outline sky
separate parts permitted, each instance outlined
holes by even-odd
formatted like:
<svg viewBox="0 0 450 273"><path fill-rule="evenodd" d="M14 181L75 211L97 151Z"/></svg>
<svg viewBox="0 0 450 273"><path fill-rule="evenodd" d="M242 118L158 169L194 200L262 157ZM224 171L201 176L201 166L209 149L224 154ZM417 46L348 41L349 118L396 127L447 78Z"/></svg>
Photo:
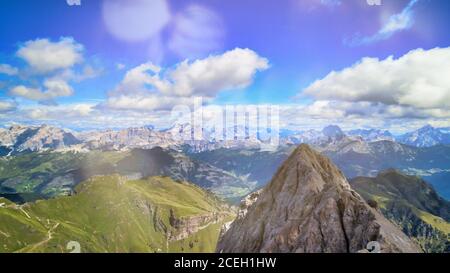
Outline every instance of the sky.
<svg viewBox="0 0 450 273"><path fill-rule="evenodd" d="M195 97L201 97L205 105L276 105L280 107L281 128L301 130L337 124L345 129L362 128L379 128L401 133L428 124L438 127L450 127L450 121L450 2L445 0L380 0L378 6L374 0L245 0L104 0L18 0L12 1L0 0L0 124L5 127L14 124L50 124L77 130L139 126L152 124L159 128L168 127L172 108L177 105L192 105Z"/></svg>

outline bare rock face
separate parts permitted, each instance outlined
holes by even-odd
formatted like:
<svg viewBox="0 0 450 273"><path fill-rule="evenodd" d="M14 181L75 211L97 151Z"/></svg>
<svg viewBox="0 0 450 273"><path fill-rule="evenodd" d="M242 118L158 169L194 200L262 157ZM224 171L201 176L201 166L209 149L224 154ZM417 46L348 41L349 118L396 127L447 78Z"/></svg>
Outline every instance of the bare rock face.
<svg viewBox="0 0 450 273"><path fill-rule="evenodd" d="M40 126L26 126L16 125L12 126L8 129L4 129L0 130L0 146L8 147L11 151L11 154L27 151L39 151L51 149L52 150L68 148L70 146L82 143L73 134L62 129L50 126L45 124Z"/></svg>
<svg viewBox="0 0 450 273"><path fill-rule="evenodd" d="M420 252L420 248L395 226L374 209L369 206L350 186L341 172L330 160L303 144L297 148L278 170L272 180L263 190L255 203L249 207L244 217L238 217L220 240L217 248L217 252L296 252L300 253L323 252L339 253L348 252L360 252L366 249L367 244L372 241L378 242L381 248L381 252Z"/></svg>
<svg viewBox="0 0 450 273"><path fill-rule="evenodd" d="M251 193L241 200L237 216L239 218L244 218L247 213L249 208L255 203L261 194L262 193L262 189L256 191Z"/></svg>

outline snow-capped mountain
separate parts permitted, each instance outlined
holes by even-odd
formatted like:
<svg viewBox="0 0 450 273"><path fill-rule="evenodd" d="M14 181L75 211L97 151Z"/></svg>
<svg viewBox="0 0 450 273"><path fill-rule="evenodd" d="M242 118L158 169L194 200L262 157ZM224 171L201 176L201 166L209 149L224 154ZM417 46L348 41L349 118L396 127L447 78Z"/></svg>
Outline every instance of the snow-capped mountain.
<svg viewBox="0 0 450 273"><path fill-rule="evenodd" d="M438 145L442 144L443 145L450 145L450 134L446 131L439 128L435 128L430 125L427 125L417 130L402 135L396 138L396 141L405 144L418 147L429 147Z"/></svg>

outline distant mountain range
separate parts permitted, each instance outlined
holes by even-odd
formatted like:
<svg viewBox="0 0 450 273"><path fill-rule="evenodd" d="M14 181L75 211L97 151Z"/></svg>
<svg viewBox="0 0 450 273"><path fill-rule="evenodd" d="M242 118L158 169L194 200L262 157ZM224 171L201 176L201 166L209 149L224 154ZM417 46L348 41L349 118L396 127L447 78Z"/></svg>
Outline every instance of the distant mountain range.
<svg viewBox="0 0 450 273"><path fill-rule="evenodd" d="M179 150L187 150L195 152L208 151L223 148L240 149L259 148L263 147L263 142L257 139L247 138L236 140L224 140L216 141L208 136L212 133L206 130L202 130L207 138L203 140L183 140L178 133L182 130L190 134L191 127L175 126L166 130L158 131L151 126L114 130L74 132L46 125L36 126L26 126L16 125L9 128L0 128L0 156L18 154L35 151L52 150L62 151L69 150L77 151L108 150L122 151L137 148L149 149L157 146ZM300 131L280 130L280 145L297 145L303 143L314 145L322 145L335 141L339 141L346 137L356 141L361 140L365 142L392 141L415 147L429 147L441 145L450 145L450 130L443 128L435 128L429 125L412 132L397 136L392 135L389 131L373 129L358 129L345 132L335 124L325 127L322 131L314 130ZM247 128L241 128L241 131L246 132Z"/></svg>
<svg viewBox="0 0 450 273"><path fill-rule="evenodd" d="M417 147L429 147L439 145L450 145L450 134L447 130L443 129L435 128L429 125L427 125L415 131L407 133L396 138L397 141L401 143Z"/></svg>
<svg viewBox="0 0 450 273"><path fill-rule="evenodd" d="M214 185L209 188L227 198L239 198L255 188L265 185L281 162L285 160L294 147L301 143L307 143L332 159L348 178L359 176L375 176L379 171L389 168L396 168L413 175L419 175L432 184L441 195L448 199L450 198L450 184L446 182L450 177L450 147L447 141L449 130L427 126L416 131L395 137L387 131L379 130L354 130L346 132L334 124L321 130L310 130L302 132L285 130L280 131L280 147L271 151L260 150L260 141L247 139L238 141L185 141L174 136L174 132L179 132L182 128L175 126L167 130L159 131L150 126L124 129L82 132L74 132L46 125L38 126L15 126L0 130L0 156L24 155L35 152L65 152L69 151L86 154L93 152L129 152L135 149L150 149L159 147L185 158L191 158L208 165L202 175L184 172L184 178L192 180L194 183ZM21 189L20 180L9 177L2 181L3 188ZM51 184L76 184L67 179L60 178ZM34 185L40 185L45 175L33 176ZM216 177L225 177L227 188L218 185ZM63 187L63 192L69 192L70 187ZM207 175L207 173L216 173L221 175ZM47 189L39 188L40 192Z"/></svg>
<svg viewBox="0 0 450 273"><path fill-rule="evenodd" d="M373 142L386 140L400 143L416 147L430 147L440 145L450 145L450 130L447 128L435 128L429 125L423 127L411 132L396 136L387 130L373 129L356 129L345 132L336 125L331 125L323 128L323 130L292 131L284 130L281 135L283 141L287 143L298 144L302 143L313 144L318 144L326 142L330 139L338 140L345 136L356 139L360 139L366 142Z"/></svg>

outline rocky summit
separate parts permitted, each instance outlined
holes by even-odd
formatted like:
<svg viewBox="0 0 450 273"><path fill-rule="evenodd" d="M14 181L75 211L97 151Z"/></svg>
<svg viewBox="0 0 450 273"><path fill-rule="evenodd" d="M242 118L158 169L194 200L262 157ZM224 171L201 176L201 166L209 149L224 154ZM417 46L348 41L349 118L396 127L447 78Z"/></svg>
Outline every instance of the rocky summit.
<svg viewBox="0 0 450 273"><path fill-rule="evenodd" d="M225 234L221 238L217 247L217 252L292 252L305 253L330 252L335 253L358 252L365 252L368 242L375 241L379 243L381 252L421 252L420 248L396 226L390 222L375 209L369 206L360 195L353 190L340 170L326 157L313 150L309 146L301 144L280 167L269 184L265 187L255 203L249 207L244 217L236 219Z"/></svg>

